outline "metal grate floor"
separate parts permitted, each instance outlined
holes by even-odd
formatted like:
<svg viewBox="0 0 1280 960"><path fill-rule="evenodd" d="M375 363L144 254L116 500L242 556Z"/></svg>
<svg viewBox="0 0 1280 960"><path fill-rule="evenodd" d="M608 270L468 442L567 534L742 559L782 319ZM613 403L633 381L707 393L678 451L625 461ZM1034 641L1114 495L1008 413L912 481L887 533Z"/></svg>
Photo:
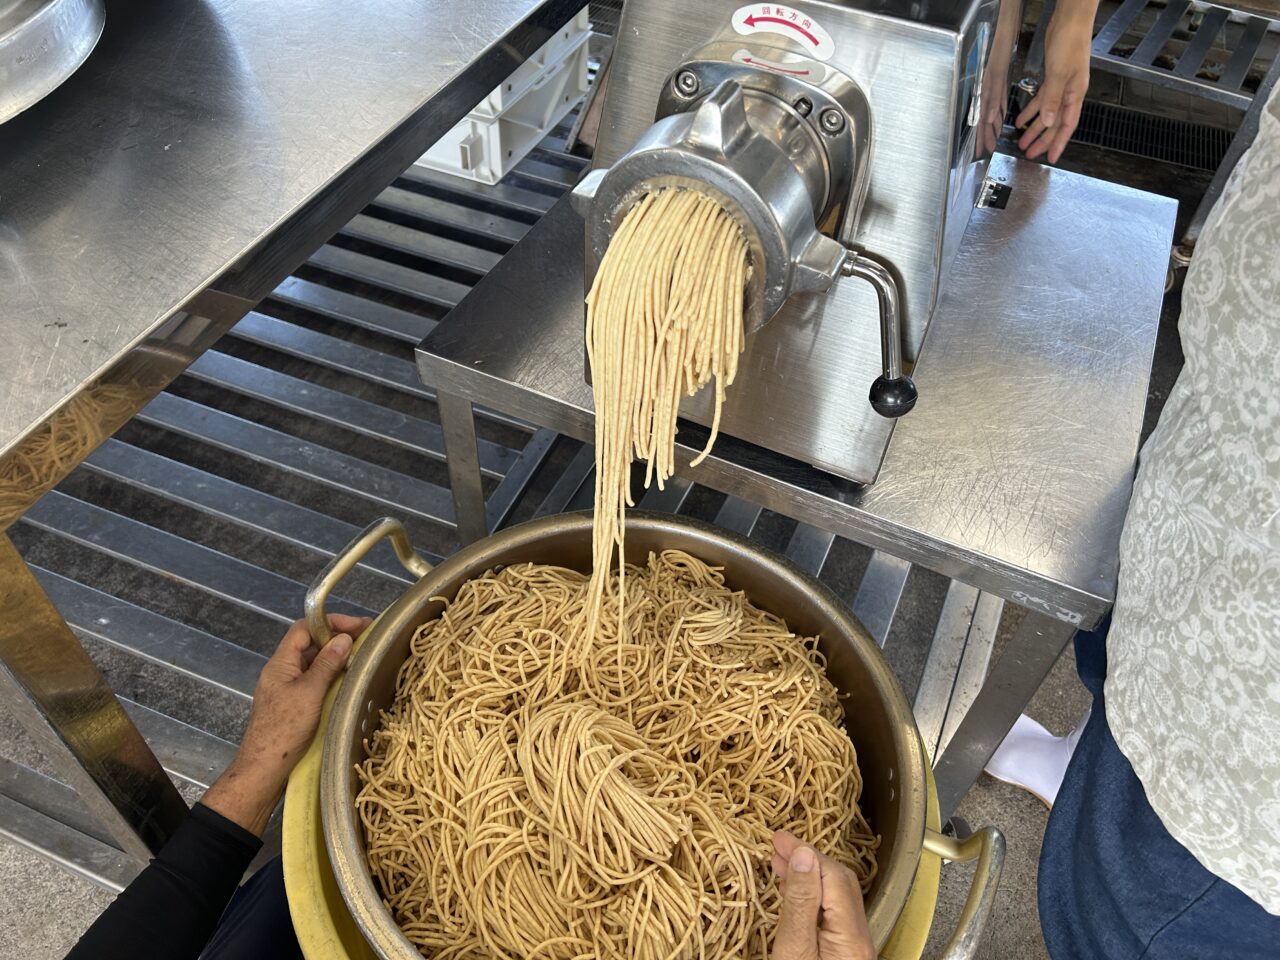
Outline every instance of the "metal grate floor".
<svg viewBox="0 0 1280 960"><path fill-rule="evenodd" d="M1234 134L1231 130L1155 116L1119 106L1087 100L1083 106L1079 125L1072 137L1072 141L1102 147L1126 154L1211 172L1218 168L1230 146Z"/></svg>
<svg viewBox="0 0 1280 960"><path fill-rule="evenodd" d="M1086 99L1082 106L1080 121L1071 139L1071 143L1082 143L1129 155L1210 172L1217 171L1230 147L1235 132L1229 129L1153 115L1119 105ZM1014 131L1016 119L1022 109L1017 88L1011 88L1004 120L1007 135Z"/></svg>
<svg viewBox="0 0 1280 960"><path fill-rule="evenodd" d="M387 513L402 518L419 550L438 558L457 548L453 511L433 390L417 379L412 348L579 175L584 162L563 152L566 123L495 188L411 168L215 346L10 530L11 536L169 771L195 797L233 756L258 672L287 624L300 615L305 586L331 556L368 522ZM641 506L690 514L753 536L820 576L844 597L886 650L907 691L917 690L917 715L931 751L948 741L985 675L1004 604L997 598L718 493L678 480L641 498ZM0 834L108 888L121 889L141 866L117 849L11 721L0 715ZM496 412L481 410L478 427L491 529L546 513L591 506L592 449ZM385 543L345 583L333 609L381 610L409 583Z"/></svg>

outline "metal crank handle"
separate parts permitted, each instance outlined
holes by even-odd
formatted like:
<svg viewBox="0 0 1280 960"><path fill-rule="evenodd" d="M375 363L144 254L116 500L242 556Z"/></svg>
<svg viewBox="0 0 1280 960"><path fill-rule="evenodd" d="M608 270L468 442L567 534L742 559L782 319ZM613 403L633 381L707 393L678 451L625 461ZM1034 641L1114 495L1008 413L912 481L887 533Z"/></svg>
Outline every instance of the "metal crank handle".
<svg viewBox="0 0 1280 960"><path fill-rule="evenodd" d="M991 911L1002 870L1006 849L1005 838L999 830L989 825L963 840L958 840L927 829L924 838L924 850L947 860L965 862L977 859L977 864L957 927L940 955L938 960L971 960L975 956Z"/></svg>
<svg viewBox="0 0 1280 960"><path fill-rule="evenodd" d="M894 274L880 260L854 250L850 250L840 270L844 276L861 278L871 283L875 289L879 303L882 359L882 375L873 382L869 394L870 403L881 416L894 418L904 415L912 409L918 397L917 389L911 378L904 373L902 367L902 342L900 293Z"/></svg>
<svg viewBox="0 0 1280 960"><path fill-rule="evenodd" d="M306 594L304 604L305 616L311 635L319 647L325 647L332 637L325 611L325 604L333 589L369 552L381 539L389 537L401 564L411 573L420 578L431 572L432 565L415 551L401 523L393 518L385 517L373 522L352 540L314 579Z"/></svg>

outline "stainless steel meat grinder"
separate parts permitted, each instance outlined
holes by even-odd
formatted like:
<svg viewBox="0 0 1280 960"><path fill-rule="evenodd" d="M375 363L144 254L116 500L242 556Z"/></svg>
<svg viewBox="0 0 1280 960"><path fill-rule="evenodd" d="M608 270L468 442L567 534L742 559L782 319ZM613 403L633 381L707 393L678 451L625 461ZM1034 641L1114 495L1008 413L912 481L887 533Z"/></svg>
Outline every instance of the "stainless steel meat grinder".
<svg viewBox="0 0 1280 960"><path fill-rule="evenodd" d="M863 0L857 3L737 4L723 0L629 0L623 14L604 99L592 170L574 190L573 203L585 222L587 289L620 219L642 195L664 186L690 186L716 197L738 220L748 240L752 269L745 300L747 346L723 413L723 432L864 483L874 481L896 418L910 411L917 398L908 370L917 358L937 294L981 191L986 164L976 134L998 0ZM681 415L706 424L712 411L708 390L684 403Z"/></svg>

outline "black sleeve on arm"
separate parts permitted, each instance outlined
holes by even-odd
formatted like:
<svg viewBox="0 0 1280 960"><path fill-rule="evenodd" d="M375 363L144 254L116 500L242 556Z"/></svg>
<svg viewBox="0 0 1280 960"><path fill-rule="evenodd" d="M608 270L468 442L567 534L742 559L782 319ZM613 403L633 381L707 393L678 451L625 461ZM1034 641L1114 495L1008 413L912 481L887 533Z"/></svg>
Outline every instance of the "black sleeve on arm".
<svg viewBox="0 0 1280 960"><path fill-rule="evenodd" d="M195 806L155 859L134 880L99 917L71 951L66 960L136 960L143 956L155 960L195 960L205 947L247 867L262 845L258 837L200 803Z"/></svg>

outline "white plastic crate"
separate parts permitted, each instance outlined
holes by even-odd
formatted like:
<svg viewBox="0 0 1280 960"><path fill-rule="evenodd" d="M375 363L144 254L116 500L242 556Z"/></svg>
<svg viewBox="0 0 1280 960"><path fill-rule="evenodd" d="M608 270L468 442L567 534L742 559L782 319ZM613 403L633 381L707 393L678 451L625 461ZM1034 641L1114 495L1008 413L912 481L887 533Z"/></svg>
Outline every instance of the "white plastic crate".
<svg viewBox="0 0 1280 960"><path fill-rule="evenodd" d="M469 116L475 118L496 118L517 102L533 86L564 63L589 39L591 32L588 7L584 7L570 22L565 25L470 112Z"/></svg>
<svg viewBox="0 0 1280 960"><path fill-rule="evenodd" d="M588 69L590 26L586 7L531 58L423 155L414 165L494 185L514 167L553 129L588 91Z"/></svg>

